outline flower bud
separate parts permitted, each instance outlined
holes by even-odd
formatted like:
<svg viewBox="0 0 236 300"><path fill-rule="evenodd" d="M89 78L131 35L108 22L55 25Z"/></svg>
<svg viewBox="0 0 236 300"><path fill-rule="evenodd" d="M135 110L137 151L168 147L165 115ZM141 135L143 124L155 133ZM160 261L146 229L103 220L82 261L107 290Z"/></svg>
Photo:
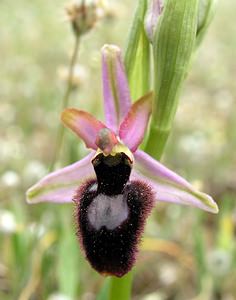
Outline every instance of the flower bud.
<svg viewBox="0 0 236 300"><path fill-rule="evenodd" d="M199 46L201 43L213 18L215 13L218 0L199 0L198 11L198 18L197 31L196 46Z"/></svg>
<svg viewBox="0 0 236 300"><path fill-rule="evenodd" d="M150 42L152 43L153 41L154 35L159 19L160 16L163 10L163 1L161 0L149 0L149 2L147 12L145 18L145 27L146 33Z"/></svg>
<svg viewBox="0 0 236 300"><path fill-rule="evenodd" d="M102 1L94 0L76 0L66 6L66 12L68 20L71 22L73 30L74 30L75 34L79 36L84 34L94 27L97 21L103 14L103 8L100 2Z"/></svg>

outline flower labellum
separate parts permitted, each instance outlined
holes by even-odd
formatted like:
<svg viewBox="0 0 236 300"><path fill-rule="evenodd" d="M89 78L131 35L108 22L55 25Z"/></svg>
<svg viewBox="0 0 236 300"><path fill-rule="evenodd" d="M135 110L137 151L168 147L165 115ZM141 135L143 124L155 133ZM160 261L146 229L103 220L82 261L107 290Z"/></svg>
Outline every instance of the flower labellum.
<svg viewBox="0 0 236 300"><path fill-rule="evenodd" d="M127 273L131 268L135 260L135 256L137 252L137 248L141 233L143 232L145 221L153 206L154 202L154 196L149 186L141 181L129 181L132 165L129 158L123 153L117 153L116 156L99 154L93 161L94 168L98 179L89 181L79 188L74 198L76 206L76 214L78 225L78 234L88 259L94 269L103 274L115 275L119 277Z"/></svg>
<svg viewBox="0 0 236 300"><path fill-rule="evenodd" d="M132 105L126 76L119 48L113 45L105 45L102 50L103 62L103 84L106 125L98 120L89 113L72 108L66 109L62 114L62 122L84 140L86 146L92 149L91 153L81 160L71 165L47 175L27 191L27 203L35 203L47 201L60 203L67 202L74 202L76 211L75 215L77 226L77 234L86 257L93 268L102 274L107 275L123 276L131 269L135 262L139 244L146 220L155 204L159 201L163 201L194 206L216 214L218 210L216 203L210 196L198 191L184 179L170 170L138 148L143 140L151 112L152 104L152 93L143 96Z"/></svg>

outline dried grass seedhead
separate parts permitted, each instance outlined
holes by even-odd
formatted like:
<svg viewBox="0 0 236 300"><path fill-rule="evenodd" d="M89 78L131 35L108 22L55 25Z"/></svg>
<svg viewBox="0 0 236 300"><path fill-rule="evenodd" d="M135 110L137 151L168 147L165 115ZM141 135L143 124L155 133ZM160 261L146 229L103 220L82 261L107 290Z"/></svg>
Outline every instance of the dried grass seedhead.
<svg viewBox="0 0 236 300"><path fill-rule="evenodd" d="M104 14L104 1L100 0L74 0L65 7L67 20L71 22L75 34L80 36L86 33L94 27L96 23Z"/></svg>

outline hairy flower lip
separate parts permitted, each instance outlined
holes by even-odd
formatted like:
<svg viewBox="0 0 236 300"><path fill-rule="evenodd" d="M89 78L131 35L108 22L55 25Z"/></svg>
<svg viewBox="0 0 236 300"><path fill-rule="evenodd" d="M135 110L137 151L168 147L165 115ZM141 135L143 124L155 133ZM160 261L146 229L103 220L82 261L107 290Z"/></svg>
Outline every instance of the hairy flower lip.
<svg viewBox="0 0 236 300"><path fill-rule="evenodd" d="M83 185L77 192L75 196L76 212L75 212L77 227L77 235L86 256L93 268L103 275L105 273L115 276L121 277L131 270L135 262L138 251L138 247L148 215L150 214L154 204L154 196L149 185L138 180L134 180L124 187L123 193L111 197L102 193L98 193L92 189L94 182L90 181ZM97 201L100 196L100 202Z"/></svg>
<svg viewBox="0 0 236 300"><path fill-rule="evenodd" d="M102 123L89 113L72 108L66 109L62 114L62 122L84 140L87 147L95 150L83 159L74 164L49 174L28 190L27 195L27 201L30 203L36 203L46 201L59 202L71 202L75 191L81 183L87 180L87 178L95 178L95 173L93 169L91 161L97 154L103 152L104 155L114 155L119 152L125 153L133 164L133 170L131 173L131 178L139 178L150 184L153 188L156 194L157 201L163 201L194 206L214 213L218 213L218 208L213 199L209 196L196 190L193 186L184 179L164 166L142 151L137 149L143 139L148 123L151 112L152 93L149 93L131 105L130 93L128 87L128 83L124 69L120 50L117 46L107 45L102 48L102 66L105 115L106 123ZM97 139L102 130L107 133L105 140L101 139ZM97 142L101 142L102 149L98 148Z"/></svg>

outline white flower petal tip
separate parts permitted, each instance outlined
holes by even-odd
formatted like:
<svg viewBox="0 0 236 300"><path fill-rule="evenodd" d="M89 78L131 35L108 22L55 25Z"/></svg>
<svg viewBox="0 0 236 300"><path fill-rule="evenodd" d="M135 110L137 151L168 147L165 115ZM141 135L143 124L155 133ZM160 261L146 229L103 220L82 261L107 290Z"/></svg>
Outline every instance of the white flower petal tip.
<svg viewBox="0 0 236 300"><path fill-rule="evenodd" d="M217 203L213 200L213 198L207 194L197 191L193 191L193 195L195 195L200 201L199 208L212 213L216 214L220 211L219 210Z"/></svg>
<svg viewBox="0 0 236 300"><path fill-rule="evenodd" d="M83 159L73 164L54 172L49 174L43 178L37 183L33 186L27 191L26 196L27 203L32 204L43 202L65 203L72 202L73 197L76 189L87 179L91 178L95 178L95 173L92 166L91 160L96 152L93 151Z"/></svg>
<svg viewBox="0 0 236 300"><path fill-rule="evenodd" d="M107 56L107 55L109 56L114 55L116 58L116 56L120 56L121 54L121 50L118 46L111 44L104 44L104 45L101 50L102 54L102 55Z"/></svg>
<svg viewBox="0 0 236 300"><path fill-rule="evenodd" d="M134 170L132 174L133 178L141 179L145 181L151 185L156 195L156 200L159 201L168 202L185 205L193 206L212 213L218 213L218 207L215 201L208 195L204 193L198 191L188 182L183 178L167 168L144 152L139 150L134 154L135 160Z"/></svg>
<svg viewBox="0 0 236 300"><path fill-rule="evenodd" d="M51 187L49 191L44 187L39 185L41 184L40 183L33 186L29 189L27 190L26 195L26 200L28 204L36 204L42 202L64 203L72 202L72 200L76 187L67 187L59 186L55 188Z"/></svg>

